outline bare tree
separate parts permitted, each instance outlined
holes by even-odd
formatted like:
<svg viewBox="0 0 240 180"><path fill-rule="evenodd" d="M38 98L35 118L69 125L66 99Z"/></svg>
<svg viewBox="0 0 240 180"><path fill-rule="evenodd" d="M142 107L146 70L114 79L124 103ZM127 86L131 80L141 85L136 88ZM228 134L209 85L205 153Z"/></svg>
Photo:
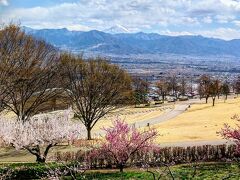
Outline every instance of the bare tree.
<svg viewBox="0 0 240 180"><path fill-rule="evenodd" d="M192 75L190 76L190 80L189 84L188 89L191 95L193 95L194 89L194 79Z"/></svg>
<svg viewBox="0 0 240 180"><path fill-rule="evenodd" d="M215 106L216 95L217 97L219 93L219 81L218 80L214 80L210 82L209 89L209 94L212 98L212 106Z"/></svg>
<svg viewBox="0 0 240 180"><path fill-rule="evenodd" d="M172 94L173 95L177 98L178 85L177 78L177 74L175 73L170 73L168 78L169 88L171 90Z"/></svg>
<svg viewBox="0 0 240 180"><path fill-rule="evenodd" d="M201 97L205 97L206 101L206 103L208 103L208 99L210 96L210 87L211 81L210 77L206 75L202 75L199 80L199 93Z"/></svg>
<svg viewBox="0 0 240 180"><path fill-rule="evenodd" d="M0 79L1 87L0 94L2 107L14 112L17 116L18 120L25 121L29 119L33 115L41 111L41 107L50 99L56 95L56 79L57 81L55 64L57 60L57 53L54 48L43 41L37 40L21 31L20 27L14 25L10 25L0 30Z"/></svg>
<svg viewBox="0 0 240 180"><path fill-rule="evenodd" d="M183 97L186 93L187 89L187 82L185 77L183 75L180 80L180 85L179 89L180 87L180 92Z"/></svg>
<svg viewBox="0 0 240 180"><path fill-rule="evenodd" d="M215 86L217 93L218 100L220 97L222 85L221 82L218 78L215 80L215 84L216 88Z"/></svg>
<svg viewBox="0 0 240 180"><path fill-rule="evenodd" d="M101 118L111 111L117 108L122 105L128 100L129 92L131 92L131 79L128 74L117 66L109 64L106 60L101 58L91 59L84 61L81 56L77 57L69 54L61 54L61 70L63 78L62 82L66 82L66 91L68 92L69 98L73 104L73 108L75 115L85 126L87 130L87 137L90 141L91 137L91 131L94 126L98 121Z"/></svg>

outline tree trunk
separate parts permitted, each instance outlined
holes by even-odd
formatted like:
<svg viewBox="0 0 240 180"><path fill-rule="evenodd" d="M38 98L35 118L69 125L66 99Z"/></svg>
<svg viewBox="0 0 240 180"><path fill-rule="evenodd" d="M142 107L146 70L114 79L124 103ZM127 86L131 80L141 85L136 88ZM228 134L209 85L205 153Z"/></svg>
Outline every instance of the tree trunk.
<svg viewBox="0 0 240 180"><path fill-rule="evenodd" d="M213 99L213 106L215 106L215 97L211 99Z"/></svg>
<svg viewBox="0 0 240 180"><path fill-rule="evenodd" d="M41 163L45 163L46 161L47 156L50 149L52 147L58 144L56 143L54 144L49 144L46 148L43 154L44 155L41 155L41 151L39 145L36 145L38 146L32 148L28 147L23 147L26 149L32 154L36 156L36 162Z"/></svg>
<svg viewBox="0 0 240 180"><path fill-rule="evenodd" d="M119 164L119 169L122 174L124 166L123 164Z"/></svg>
<svg viewBox="0 0 240 180"><path fill-rule="evenodd" d="M91 128L89 127L87 127L87 140L92 140L91 133Z"/></svg>
<svg viewBox="0 0 240 180"><path fill-rule="evenodd" d="M206 96L206 105L208 102L208 98L210 97Z"/></svg>
<svg viewBox="0 0 240 180"><path fill-rule="evenodd" d="M36 155L36 162L39 163L45 163L46 162L46 158L44 157L39 156L41 155Z"/></svg>

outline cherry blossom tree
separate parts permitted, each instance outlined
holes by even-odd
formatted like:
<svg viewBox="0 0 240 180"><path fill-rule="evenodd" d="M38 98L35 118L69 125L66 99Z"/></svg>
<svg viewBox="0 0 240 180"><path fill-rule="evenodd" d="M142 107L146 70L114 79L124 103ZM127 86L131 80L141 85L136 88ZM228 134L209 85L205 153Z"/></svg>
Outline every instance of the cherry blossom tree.
<svg viewBox="0 0 240 180"><path fill-rule="evenodd" d="M142 131L138 130L133 126L128 125L128 124L123 121L119 120L117 120L113 122L113 127L103 129L106 131L105 139L102 144L98 150L93 150L92 158L93 156L98 157L96 158L103 157L104 158L113 160L116 164L120 171L121 172L123 172L123 169L127 162L131 157L137 153L147 152L147 151L151 150L156 147L154 144L154 140L157 135L157 131L153 130L155 129L150 129L146 131Z"/></svg>
<svg viewBox="0 0 240 180"><path fill-rule="evenodd" d="M71 121L69 117L69 111L64 111L63 113L38 115L32 117L29 121L23 122L16 119L3 119L5 118L0 119L0 125L1 127L0 132L0 136L7 145L11 145L17 149L17 150L24 149L28 151L32 154L36 156L36 161L44 163L46 161L47 155L50 149L55 146L59 143L73 140L80 137L81 133L81 129L80 123Z"/></svg>
<svg viewBox="0 0 240 180"><path fill-rule="evenodd" d="M237 122L235 127L231 127L230 125L226 124L224 124L224 128L222 128L220 132L218 132L223 138L234 142L235 143L237 147L236 149L236 153L240 155L240 117L238 115L234 115L231 119Z"/></svg>

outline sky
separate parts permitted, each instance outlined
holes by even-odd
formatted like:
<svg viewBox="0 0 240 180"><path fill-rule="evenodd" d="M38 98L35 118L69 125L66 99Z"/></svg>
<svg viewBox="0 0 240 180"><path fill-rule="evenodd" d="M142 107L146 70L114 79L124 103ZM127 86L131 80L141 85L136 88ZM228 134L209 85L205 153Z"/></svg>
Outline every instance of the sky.
<svg viewBox="0 0 240 180"><path fill-rule="evenodd" d="M98 30L104 30L116 25L125 27L131 32L136 32L157 33L167 35L201 35L207 37L221 38L227 40L236 39L240 39L240 0L0 0L0 24L6 24L11 22L38 29L47 28L67 28L70 30L75 30L86 31L95 29Z"/></svg>

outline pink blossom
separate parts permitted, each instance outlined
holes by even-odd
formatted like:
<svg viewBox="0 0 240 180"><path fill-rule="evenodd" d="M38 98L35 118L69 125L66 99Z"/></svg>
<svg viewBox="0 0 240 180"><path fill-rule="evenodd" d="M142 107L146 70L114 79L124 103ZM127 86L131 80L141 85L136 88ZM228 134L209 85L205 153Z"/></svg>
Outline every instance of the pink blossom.
<svg viewBox="0 0 240 180"><path fill-rule="evenodd" d="M220 132L218 132L223 138L234 142L237 146L237 149L236 150L239 155L240 153L240 126L239 121L240 123L240 117L238 115L234 115L231 119L236 121L236 126L234 128L228 125L229 124L224 124L224 128L222 128Z"/></svg>
<svg viewBox="0 0 240 180"><path fill-rule="evenodd" d="M94 150L91 155L92 156L101 157L99 156L104 156L109 159L112 159L117 164L120 169L120 171L122 171L124 166L129 159L130 158L136 153L147 152L145 151L151 150L155 147L154 142L155 137L157 136L157 132L153 129L149 129L148 131L140 131L138 130L134 127L129 125L123 121L119 120L115 120L113 123L113 127L103 129L106 131L105 140L102 144L98 151Z"/></svg>

